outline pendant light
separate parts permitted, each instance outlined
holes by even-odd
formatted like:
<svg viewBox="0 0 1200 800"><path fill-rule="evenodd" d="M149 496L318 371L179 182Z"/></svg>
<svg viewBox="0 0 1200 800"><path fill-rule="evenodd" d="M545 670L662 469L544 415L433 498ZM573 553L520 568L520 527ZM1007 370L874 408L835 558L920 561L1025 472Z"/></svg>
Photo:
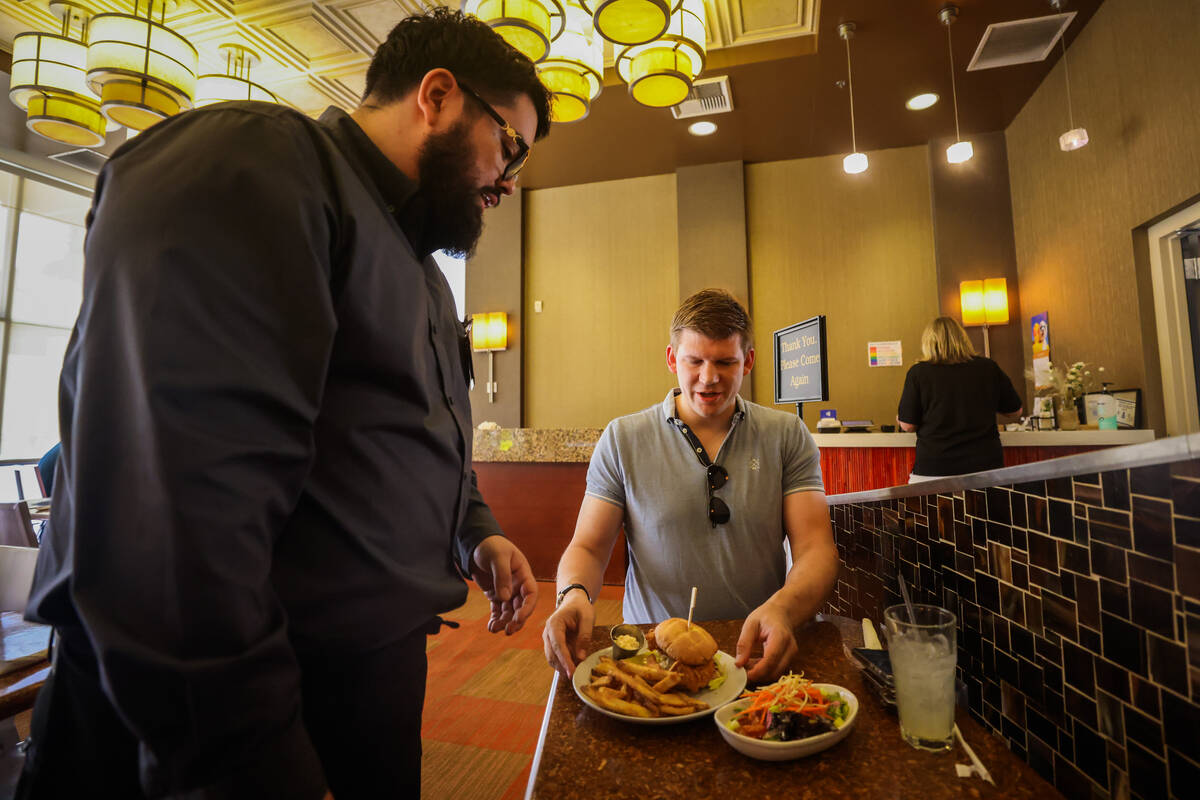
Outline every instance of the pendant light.
<svg viewBox="0 0 1200 800"><path fill-rule="evenodd" d="M578 0L566 0L564 29L561 35L551 43L549 56L536 66L542 81L552 93L551 113L554 122L569 122L581 120L587 116L591 103L601 92L603 81L603 39L596 34L591 15Z"/></svg>
<svg viewBox="0 0 1200 800"><path fill-rule="evenodd" d="M971 142L962 140L959 125L952 42L950 27L956 20L958 15L958 8L952 4L944 7L938 12L938 17L947 30L950 59L950 70L955 120L956 134L955 143L949 146L946 152L949 164L958 164L969 160L973 155L973 148Z"/></svg>
<svg viewBox="0 0 1200 800"><path fill-rule="evenodd" d="M593 13L596 31L604 38L616 45L627 46L649 43L657 39L666 32L673 14L679 9L682 0L585 0L584 6Z"/></svg>
<svg viewBox="0 0 1200 800"><path fill-rule="evenodd" d="M705 10L703 0L684 0L671 17L666 32L652 42L626 47L616 56L616 67L619 77L628 85L631 96L639 103L653 107L666 107L675 105L686 99L694 80L703 70L706 57L706 45Z"/></svg>
<svg viewBox="0 0 1200 800"><path fill-rule="evenodd" d="M83 42L90 10L70 2L50 2L50 8L62 21L60 34L27 31L14 37L10 89L10 99L27 113L26 124L29 130L54 141L75 146L94 147L105 143L106 122L96 98L89 89L85 77L87 47ZM78 29L79 38L72 38L72 31Z"/></svg>
<svg viewBox="0 0 1200 800"><path fill-rule="evenodd" d="M109 120L140 131L169 116L191 108L194 95L198 60L196 49L183 37L165 25L165 15L176 7L175 0L135 0L133 14L109 13L96 15L90 22L87 61L87 79L92 91L100 96L102 111Z"/></svg>
<svg viewBox="0 0 1200 800"><path fill-rule="evenodd" d="M512 46L537 64L548 56L551 43L560 36L564 28L564 11L561 0L466 0L464 11L477 17L489 25Z"/></svg>
<svg viewBox="0 0 1200 800"><path fill-rule="evenodd" d="M219 48L226 56L226 69L224 74L207 74L199 77L196 85L195 106L200 107L223 101L242 101L251 100L275 103L280 101L271 91L249 79L251 68L260 61L256 53L239 44L224 44Z"/></svg>
<svg viewBox="0 0 1200 800"><path fill-rule="evenodd" d="M1076 128L1074 123L1069 74L1065 41L1065 35L1061 39L1063 51L1063 62L1070 129L1059 137L1060 149L1065 152L1076 150L1085 146L1090 142L1087 130L1083 127Z"/></svg>
<svg viewBox="0 0 1200 800"><path fill-rule="evenodd" d="M864 172L868 167L868 159L865 153L857 152L854 110L852 71L850 51L850 39L854 37L856 30L856 25L853 21L840 24L837 29L839 36L846 42L847 66L847 82L849 93L852 140L852 152L843 159L843 169L848 174L858 174Z"/></svg>
<svg viewBox="0 0 1200 800"><path fill-rule="evenodd" d="M1074 123L1067 53L1064 31L1060 38L1062 49L1062 55L1070 129L1059 136L1060 149L1065 152L1076 150L1085 146L1090 142L1087 130L1082 127L1076 128ZM1064 0L1049 0L1050 7L1057 12L1062 12L1067 4Z"/></svg>

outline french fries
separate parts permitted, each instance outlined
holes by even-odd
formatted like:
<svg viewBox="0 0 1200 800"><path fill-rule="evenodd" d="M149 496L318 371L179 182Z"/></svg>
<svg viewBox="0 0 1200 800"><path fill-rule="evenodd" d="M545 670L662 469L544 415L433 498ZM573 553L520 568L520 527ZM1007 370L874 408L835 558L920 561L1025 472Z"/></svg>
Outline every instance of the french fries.
<svg viewBox="0 0 1200 800"><path fill-rule="evenodd" d="M593 669L590 683L582 687L581 691L597 704L606 709L629 716L646 717L680 716L707 709L709 705L672 689L681 679L678 675L656 666L639 664L628 660L618 662L604 655Z"/></svg>

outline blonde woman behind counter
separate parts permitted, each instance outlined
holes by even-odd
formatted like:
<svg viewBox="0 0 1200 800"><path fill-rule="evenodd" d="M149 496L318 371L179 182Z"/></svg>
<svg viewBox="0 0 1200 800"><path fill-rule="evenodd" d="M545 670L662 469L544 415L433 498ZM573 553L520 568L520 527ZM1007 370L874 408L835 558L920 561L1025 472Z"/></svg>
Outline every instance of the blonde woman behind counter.
<svg viewBox="0 0 1200 800"><path fill-rule="evenodd" d="M993 360L977 355L963 327L953 317L938 317L929 323L923 332L921 342L924 359L913 365L907 373L899 405L897 420L902 430L917 433L916 457L909 483L945 476L999 468L1003 466L1003 455L996 418L1016 419L1022 412L1022 403L1009 378Z"/></svg>

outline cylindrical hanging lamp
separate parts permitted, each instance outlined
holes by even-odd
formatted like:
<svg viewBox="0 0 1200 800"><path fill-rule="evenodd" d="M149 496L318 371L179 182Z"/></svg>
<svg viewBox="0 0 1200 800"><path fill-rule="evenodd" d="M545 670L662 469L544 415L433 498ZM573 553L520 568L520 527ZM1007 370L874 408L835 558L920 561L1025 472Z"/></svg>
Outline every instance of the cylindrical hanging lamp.
<svg viewBox="0 0 1200 800"><path fill-rule="evenodd" d="M616 66L619 76L629 87L630 94L639 103L653 107L666 107L678 104L686 98L694 80L703 70L706 57L705 13L703 0L684 0L679 8L672 16L667 31L653 42L627 47L617 55Z"/></svg>
<svg viewBox="0 0 1200 800"><path fill-rule="evenodd" d="M256 53L240 44L223 44L220 48L226 57L226 74L207 74L199 77L196 84L195 105L201 107L222 101L241 101L250 100L275 103L279 102L277 96L265 87L251 81L249 77L251 67L258 63L259 59Z"/></svg>
<svg viewBox="0 0 1200 800"><path fill-rule="evenodd" d="M585 0L584 5L593 14L596 31L604 38L619 46L629 46L649 43L661 37L668 30L673 13L679 9L682 0Z"/></svg>
<svg viewBox="0 0 1200 800"><path fill-rule="evenodd" d="M140 131L169 116L192 107L198 62L197 51L187 40L164 24L166 13L174 8L174 0L135 0L134 15L113 13L96 15L90 22L87 61L87 80L93 91L101 97L101 111L112 121Z"/></svg>
<svg viewBox="0 0 1200 800"><path fill-rule="evenodd" d="M477 17L494 29L512 46L536 63L546 58L549 53L551 43L560 36L564 28L564 12L561 0L466 0L464 11Z"/></svg>
<svg viewBox="0 0 1200 800"><path fill-rule="evenodd" d="M10 99L27 113L26 125L31 131L54 141L77 146L94 147L105 142L106 125L97 100L88 88L85 78L86 44L71 37L71 30L77 23L82 37L88 10L74 4L54 2L49 6L63 21L61 34L26 32L14 36L10 91Z"/></svg>
<svg viewBox="0 0 1200 800"><path fill-rule="evenodd" d="M549 56L538 65L538 72L543 82L552 94L552 117L554 122L570 122L583 119L588 113L591 103L601 92L603 81L603 40L595 33L591 16L577 0L567 0L565 11L566 22L562 35L551 44Z"/></svg>

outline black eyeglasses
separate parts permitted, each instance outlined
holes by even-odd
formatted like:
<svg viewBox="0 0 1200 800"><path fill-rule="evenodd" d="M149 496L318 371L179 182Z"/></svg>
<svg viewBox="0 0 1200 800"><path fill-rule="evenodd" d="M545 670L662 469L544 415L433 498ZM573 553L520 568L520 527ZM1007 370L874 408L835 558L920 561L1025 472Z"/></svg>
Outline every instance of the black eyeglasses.
<svg viewBox="0 0 1200 800"><path fill-rule="evenodd" d="M500 179L506 181L515 179L527 161L530 154L530 148L521 135L502 117L476 91L459 81L458 86L467 94L476 100L486 112L513 141L516 147L516 153L508 162Z"/></svg>
<svg viewBox="0 0 1200 800"><path fill-rule="evenodd" d="M717 525L728 523L731 517L730 507L720 498L713 494L726 484L730 477L726 470L720 464L709 464L706 472L708 491L708 515L714 529Z"/></svg>

